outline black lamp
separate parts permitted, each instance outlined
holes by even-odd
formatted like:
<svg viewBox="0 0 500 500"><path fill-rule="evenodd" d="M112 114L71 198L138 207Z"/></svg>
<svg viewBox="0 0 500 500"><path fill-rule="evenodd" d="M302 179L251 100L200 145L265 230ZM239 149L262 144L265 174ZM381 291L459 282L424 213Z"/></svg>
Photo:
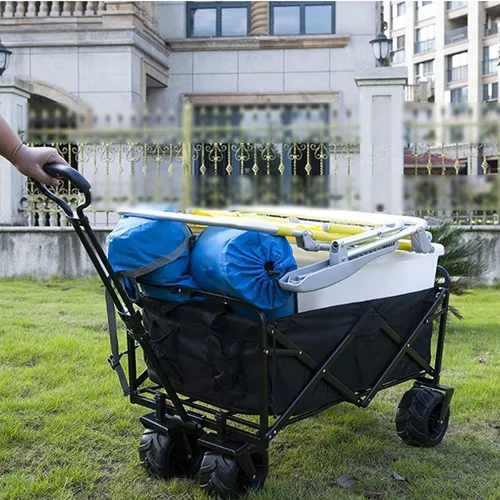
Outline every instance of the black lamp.
<svg viewBox="0 0 500 500"><path fill-rule="evenodd" d="M1 42L1 39L0 42L0 75L1 77L9 65L10 57L12 53L12 52L7 49Z"/></svg>
<svg viewBox="0 0 500 500"><path fill-rule="evenodd" d="M374 39L370 41L373 49L374 55L380 66L389 66L389 60L392 44L392 40L388 39L384 33L380 33Z"/></svg>

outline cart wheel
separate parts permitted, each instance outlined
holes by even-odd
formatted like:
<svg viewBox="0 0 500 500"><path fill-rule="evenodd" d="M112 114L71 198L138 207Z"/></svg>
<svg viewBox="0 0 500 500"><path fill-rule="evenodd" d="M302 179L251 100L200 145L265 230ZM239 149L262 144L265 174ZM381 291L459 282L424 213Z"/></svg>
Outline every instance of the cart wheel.
<svg viewBox="0 0 500 500"><path fill-rule="evenodd" d="M203 451L197 442L200 435L193 433L185 433L188 439L193 453L192 457L188 460L183 454L181 445L178 439L182 439L182 435L174 436L163 434L151 429L146 429L142 437L139 448L140 464L148 470L152 475L166 479L177 477L182 478L195 476L199 470L203 456Z"/></svg>
<svg viewBox="0 0 500 500"><path fill-rule="evenodd" d="M396 418L396 428L398 436L406 443L413 446L430 447L438 445L442 440L447 430L450 416L449 408L443 421L439 421L441 411L445 398L443 394L437 391L422 387L415 387L405 393L398 407Z"/></svg>
<svg viewBox="0 0 500 500"><path fill-rule="evenodd" d="M224 500L228 499L232 500L237 499L249 491L258 491L262 489L266 480L268 472L268 452L264 450L250 454L256 471L256 475L254 479L249 479L243 470L235 459L231 457L211 452L205 453L200 470L200 487L211 496L220 498Z"/></svg>

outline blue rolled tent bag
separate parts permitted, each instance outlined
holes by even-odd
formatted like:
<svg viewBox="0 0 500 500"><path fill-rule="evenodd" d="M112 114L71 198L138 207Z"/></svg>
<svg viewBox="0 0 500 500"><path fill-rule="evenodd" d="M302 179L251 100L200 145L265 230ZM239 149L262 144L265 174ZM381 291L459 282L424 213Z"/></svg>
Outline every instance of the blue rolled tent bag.
<svg viewBox="0 0 500 500"><path fill-rule="evenodd" d="M218 227L208 227L196 239L188 225L184 223L162 219L151 219L138 216L123 216L107 239L109 260L113 268L122 279L128 293L134 301L142 295L162 300L181 302L189 299L186 294L171 293L168 287L181 286L239 298L259 308L268 320L295 314L295 294L281 289L278 282L280 278L297 267L291 246L285 238L258 232ZM253 314L248 308L242 307L233 312L246 316ZM176 211L168 206L164 211Z"/></svg>
<svg viewBox="0 0 500 500"><path fill-rule="evenodd" d="M123 216L107 239L109 260L114 270L122 277L129 295L134 299L138 298L135 282L140 285L141 291L147 296L159 299L175 301L184 301L188 298L182 294L173 294L165 287L180 286L192 288L199 288L189 272L190 252L194 237L188 225L183 223L165 220L155 220L134 216ZM171 208L165 211L173 211Z"/></svg>
<svg viewBox="0 0 500 500"><path fill-rule="evenodd" d="M283 237L258 232L218 227L208 227L199 236L193 248L191 256L191 273L201 289L238 298L250 303L262 310L268 320L293 314L295 310L295 294L281 289L278 283L280 278L289 272L295 270L297 266L290 243ZM237 313L245 315L249 312L247 308L241 308Z"/></svg>

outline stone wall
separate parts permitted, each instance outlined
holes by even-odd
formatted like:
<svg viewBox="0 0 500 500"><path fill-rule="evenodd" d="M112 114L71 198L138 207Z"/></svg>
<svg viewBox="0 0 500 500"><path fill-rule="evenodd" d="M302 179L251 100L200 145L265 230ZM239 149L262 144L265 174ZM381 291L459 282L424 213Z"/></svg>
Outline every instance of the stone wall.
<svg viewBox="0 0 500 500"><path fill-rule="evenodd" d="M0 227L0 277L31 277L43 279L54 277L68 278L79 277L88 277L96 275L94 268L75 232L72 227L60 228L46 228ZM110 230L95 230L100 243L104 246L106 237Z"/></svg>
<svg viewBox="0 0 500 500"><path fill-rule="evenodd" d="M53 277L67 278L96 276L96 273L75 232L71 227L61 228L19 228L0 227L0 278L27 277L34 277L42 279ZM481 238L484 243L479 258L488 263L488 271L485 277L485 284L492 284L500 281L500 227L488 228L475 228L468 233L467 238ZM96 234L103 247L110 229L97 229Z"/></svg>

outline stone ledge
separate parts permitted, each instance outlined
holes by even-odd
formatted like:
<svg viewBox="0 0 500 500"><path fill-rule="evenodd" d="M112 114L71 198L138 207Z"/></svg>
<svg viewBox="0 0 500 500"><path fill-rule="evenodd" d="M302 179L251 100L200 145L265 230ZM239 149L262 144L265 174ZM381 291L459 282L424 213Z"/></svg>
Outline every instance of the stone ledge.
<svg viewBox="0 0 500 500"><path fill-rule="evenodd" d="M182 103L189 103L195 106L231 105L238 106L266 104L281 105L311 103L325 103L338 102L340 98L338 91L326 91L324 92L290 92L268 93L187 93L181 94Z"/></svg>
<svg viewBox="0 0 500 500"><path fill-rule="evenodd" d="M298 49L321 48L342 48L346 47L351 37L343 35L311 35L307 36L269 36L225 38L195 38L172 40L167 42L173 52L196 51L254 50L265 49Z"/></svg>
<svg viewBox="0 0 500 500"><path fill-rule="evenodd" d="M403 86L407 84L408 70L406 67L375 67L361 72L355 75L355 79L357 86L376 86L399 85Z"/></svg>
<svg viewBox="0 0 500 500"><path fill-rule="evenodd" d="M24 79L10 76L6 76L0 76L0 88L0 92L4 92L1 89L7 89L7 91L11 91L12 88L23 93L32 94L33 92L33 87L32 83Z"/></svg>

